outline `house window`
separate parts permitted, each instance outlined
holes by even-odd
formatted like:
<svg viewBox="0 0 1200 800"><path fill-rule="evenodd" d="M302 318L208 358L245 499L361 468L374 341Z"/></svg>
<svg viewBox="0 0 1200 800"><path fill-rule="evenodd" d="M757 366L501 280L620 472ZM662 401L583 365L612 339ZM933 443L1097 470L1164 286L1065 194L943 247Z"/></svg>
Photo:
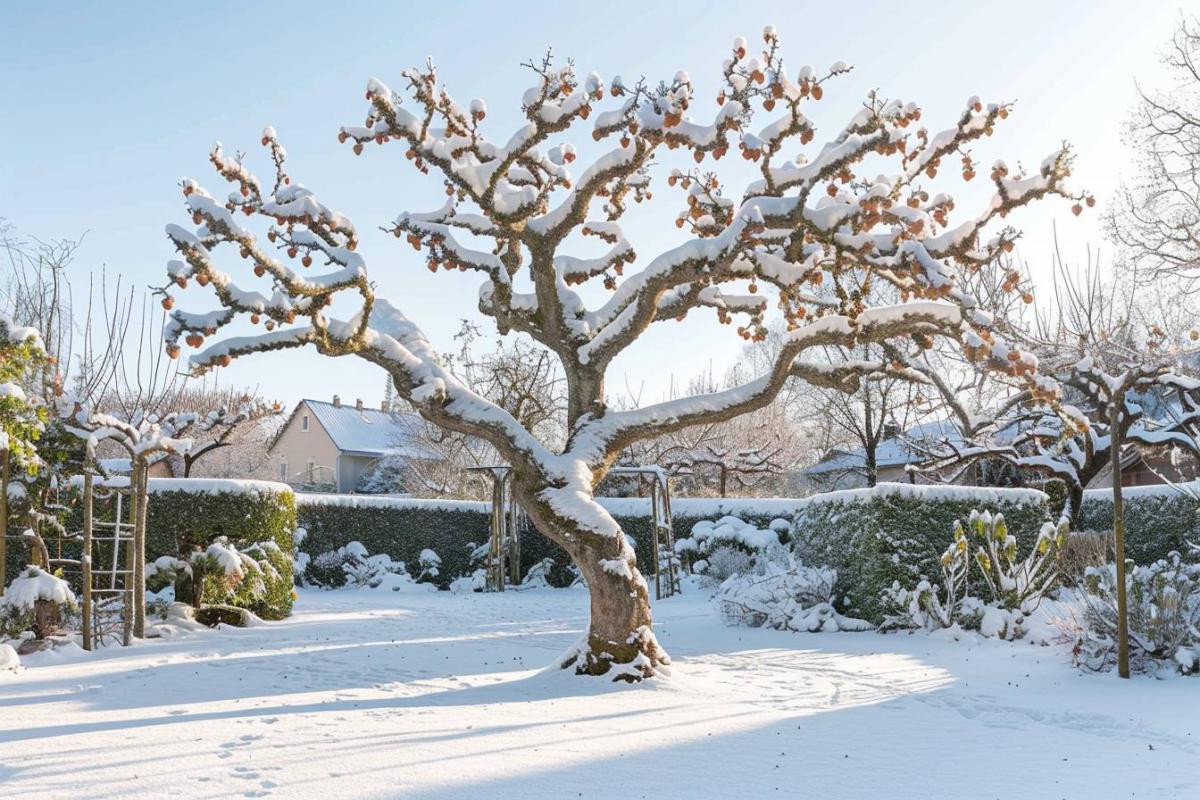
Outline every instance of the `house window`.
<svg viewBox="0 0 1200 800"><path fill-rule="evenodd" d="M306 414L302 415L301 424L301 431L305 432L309 431L310 424L309 421L309 416Z"/></svg>
<svg viewBox="0 0 1200 800"><path fill-rule="evenodd" d="M281 461L279 464L279 476L278 476L280 480L286 482L288 477L288 466L286 461Z"/></svg>
<svg viewBox="0 0 1200 800"><path fill-rule="evenodd" d="M311 484L315 481L315 471L316 465L315 461L310 459L306 463L306 481Z"/></svg>

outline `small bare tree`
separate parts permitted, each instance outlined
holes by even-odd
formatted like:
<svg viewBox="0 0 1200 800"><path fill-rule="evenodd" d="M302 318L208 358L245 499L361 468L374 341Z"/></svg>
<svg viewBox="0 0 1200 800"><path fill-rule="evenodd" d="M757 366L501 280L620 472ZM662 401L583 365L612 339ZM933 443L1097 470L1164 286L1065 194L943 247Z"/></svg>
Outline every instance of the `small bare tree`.
<svg viewBox="0 0 1200 800"><path fill-rule="evenodd" d="M190 179L181 185L194 230L171 224L166 230L181 257L167 268L174 285L210 284L220 307L204 313L176 310L166 331L167 353L178 357L181 339L198 350L191 362L200 371L251 353L312 346L327 356L357 355L389 372L399 394L437 426L485 439L512 467L514 492L538 530L567 550L588 584L592 603L588 633L562 663L581 673L635 680L651 676L670 661L654 636L647 585L617 522L594 499L595 488L625 449L636 442L693 426L728 420L770 405L791 377L852 390L863 375L908 370L884 361L833 366L804 359L815 348L885 342L928 347L936 335L979 342L989 364L1027 380L1031 392L1050 398L1057 389L1037 376L1032 360L1005 346L958 277L997 257L1012 232L982 235L996 219L1047 195L1068 195L1070 156L1064 146L1028 175L998 164L991 172L996 194L981 212L953 225L951 196L923 184L961 161L963 179L976 177L968 147L1009 114L1010 106L970 99L955 123L941 134L924 130L918 106L870 94L841 129L807 160L786 161L781 154L813 140L816 130L802 109L822 99L830 79L850 68L785 70L775 30L767 28L759 54L739 37L720 70L722 86L711 122L696 121L695 85L685 71L662 83L608 81L544 59L528 63L534 84L521 95L522 125L496 141L483 132L487 106L481 99L461 104L442 86L432 65L401 73L412 106L379 80L368 81L366 124L341 128L340 138L360 154L371 144L398 144L416 170L439 175L448 200L429 213L401 213L390 230L423 252L428 267L475 272L484 277L479 306L503 334L522 332L556 355L566 380L567 409L561 447L546 446L505 409L472 390L447 367L417 325L374 291L353 223L291 177L274 129L262 133L275 173L264 183L242 161L215 148L210 161L233 190L219 201ZM624 410L609 408L604 379L613 359L653 326L711 307L723 323L745 314L742 338L765 338L766 286L790 328L775 361L763 376L724 391ZM687 237L624 275L638 257L619 224L632 202L649 196L651 161L679 149L695 162L722 158L733 147L761 173L736 199L725 195L716 172L676 169L666 183L684 193L677 225ZM246 271L269 281L265 291L247 289L215 259L225 248L242 257ZM588 140L613 143L577 175L569 169L585 143L564 138L584 126ZM891 282L903 296L897 304L867 307L864 283ZM269 331L201 344L236 321L263 322ZM591 308L575 287L597 279L611 290L610 299ZM345 321L330 317L335 295L355 307ZM264 243L246 226L257 219L271 224ZM759 107L774 117L754 133L750 126ZM576 256L589 239L601 245L599 254ZM877 162L891 159L891 173L880 178ZM615 103L602 109L606 89Z"/></svg>
<svg viewBox="0 0 1200 800"><path fill-rule="evenodd" d="M838 478L850 475L859 478L869 487L876 486L879 474L879 453L881 446L890 440L899 441L904 433L917 421L920 411L917 401L919 390L915 384L901 375L881 374L864 381L854 393L818 388L813 392L817 413L830 429L830 438L840 445L849 446L862 452L862 462L853 459L833 476ZM826 356L831 366L866 361L879 362L887 357L878 345L863 345L853 350L828 347Z"/></svg>
<svg viewBox="0 0 1200 800"><path fill-rule="evenodd" d="M620 456L622 463L661 466L675 479L682 482L684 492L695 495L714 495L722 497L751 494L778 486L798 459L798 444L795 430L785 410L781 397L762 408L728 420L713 422L679 430L636 443ZM707 372L689 380L682 394L686 397L715 393L739 386L756 377L740 364L735 364L719 379ZM634 408L640 405L638 393L630 392L629 405ZM746 347L749 352L760 347L761 342ZM671 399L680 396L672 392Z"/></svg>
<svg viewBox="0 0 1200 800"><path fill-rule="evenodd" d="M1121 246L1129 264L1143 279L1152 280L1161 276L1184 277L1193 289L1200 274L1200 20L1182 18L1162 58L1173 84L1164 91L1153 92L1139 88L1139 101L1129 125L1129 136L1138 153L1138 174L1121 188L1108 213L1107 228L1111 237Z"/></svg>
<svg viewBox="0 0 1200 800"><path fill-rule="evenodd" d="M266 436L271 422L282 416L282 404L265 400L255 392L236 388L221 388L196 383L183 389L175 401L177 408L171 410L196 415L197 421L189 432L194 441L186 452L168 454L166 460L174 477L192 477L198 463L207 457L207 464L217 453L234 453L224 470L208 469L205 474L226 474L232 477L252 474L266 459Z"/></svg>

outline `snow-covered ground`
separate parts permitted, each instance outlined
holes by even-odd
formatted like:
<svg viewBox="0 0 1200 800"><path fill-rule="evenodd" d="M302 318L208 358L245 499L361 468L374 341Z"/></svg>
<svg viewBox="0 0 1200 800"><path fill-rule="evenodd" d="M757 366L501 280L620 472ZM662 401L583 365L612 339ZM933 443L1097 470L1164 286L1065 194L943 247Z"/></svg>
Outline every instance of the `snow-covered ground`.
<svg viewBox="0 0 1200 800"><path fill-rule="evenodd" d="M347 590L302 592L292 619L251 629L204 632L56 663L48 656L17 673L0 673L0 798L230 797L751 798L763 797L1200 798L1200 682L1191 679L1118 681L1115 677L1079 674L1062 648L991 642L957 643L924 636L853 633L797 634L723 627L703 594L696 591L655 605L660 637L676 661L672 679L632 688L540 670L576 639L586 619L586 594L580 590L540 590L490 595Z"/></svg>

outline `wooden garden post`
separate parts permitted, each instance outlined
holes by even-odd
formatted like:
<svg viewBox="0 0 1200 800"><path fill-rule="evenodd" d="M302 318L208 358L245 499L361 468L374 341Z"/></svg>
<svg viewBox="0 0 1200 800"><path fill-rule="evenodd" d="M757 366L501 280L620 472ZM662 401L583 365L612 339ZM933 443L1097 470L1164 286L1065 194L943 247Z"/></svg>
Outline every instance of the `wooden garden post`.
<svg viewBox="0 0 1200 800"><path fill-rule="evenodd" d="M91 567L92 551L93 476L89 473L84 475L82 512L83 516L82 545L80 560L82 576L82 630L83 648L90 651L92 647L92 573Z"/></svg>
<svg viewBox="0 0 1200 800"><path fill-rule="evenodd" d="M1123 500L1122 489L1120 414L1123 403L1123 395L1118 402L1115 397L1110 414L1110 448L1112 480L1114 539L1117 589L1118 642L1118 673L1121 678L1130 678L1125 554Z"/></svg>
<svg viewBox="0 0 1200 800"><path fill-rule="evenodd" d="M133 544L134 558L132 566L133 574L133 634L139 638L145 638L145 598L146 578L145 574L147 497L148 493L148 469L144 459L140 457L135 459L132 480L135 490L131 499L134 504L134 529Z"/></svg>
<svg viewBox="0 0 1200 800"><path fill-rule="evenodd" d="M0 596L4 595L6 584L7 535L8 519L8 499L7 490L9 479L10 458L8 449L0 449Z"/></svg>

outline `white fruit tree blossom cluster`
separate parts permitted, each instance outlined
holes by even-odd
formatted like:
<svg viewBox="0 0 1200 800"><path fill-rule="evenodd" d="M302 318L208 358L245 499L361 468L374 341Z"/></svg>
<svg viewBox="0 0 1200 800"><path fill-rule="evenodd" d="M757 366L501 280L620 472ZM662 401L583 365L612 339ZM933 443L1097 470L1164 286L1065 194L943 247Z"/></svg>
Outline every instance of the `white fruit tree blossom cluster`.
<svg viewBox="0 0 1200 800"><path fill-rule="evenodd" d="M549 449L503 409L470 390L438 357L436 348L400 310L375 294L354 224L289 175L276 132L268 127L261 138L275 165L266 182L217 146L211 163L233 190L218 198L190 179L181 185L194 228L166 228L180 256L167 267L173 284L210 286L220 305L209 312L174 311L165 335L169 353L178 355L183 341L195 350L190 364L202 371L248 353L312 346L327 356L355 355L385 368L399 393L431 423L487 440L513 468L515 493L539 531L569 551L592 592L589 633L562 661L579 672L635 680L652 675L670 662L654 637L646 584L617 522L593 499L594 488L629 444L690 426L724 420L767 406L790 377L848 389L867 376L890 372L919 377L897 362L863 360L836 364L803 358L813 348L891 341L927 347L936 335L961 340L980 360L1023 380L1031 393L1053 399L1058 388L1038 376L1035 363L992 331L992 321L966 289L960 277L997 257L1016 235L1012 230L986 231L1012 210L1049 195L1069 196L1070 155L1058 148L1032 174L1015 174L1001 163L992 172L995 195L976 214L952 222L953 198L924 184L958 160L968 180L976 170L967 148L1009 114L1009 106L970 99L953 125L940 133L923 129L918 105L870 95L837 131L805 159L783 156L817 135L804 109L821 100L831 79L851 68L839 62L827 71L785 69L774 28L765 30L760 53L739 37L720 69L722 87L713 113L705 114L686 71L657 85L610 80L543 60L529 64L534 83L521 95L522 124L498 139L485 134L486 103L457 101L431 66L403 71L399 91L374 78L367 83L365 124L343 127L338 137L360 154L372 145L396 147L416 169L443 182L447 201L433 212L401 212L389 230L423 253L427 268L475 272L482 278L478 307L504 335L513 330L531 337L561 360L568 391L565 445ZM650 327L711 308L722 323L743 314L742 338L763 337L765 313L773 303L787 321L788 332L771 369L761 377L721 391L620 411L607 406L604 381L608 365ZM650 195L651 164L677 150L697 163L724 158L733 149L761 173L737 198L724 194L717 173L676 169L665 182L682 192L683 210L674 222L686 239L648 258L636 252L620 224L634 203ZM873 281L895 286L903 302L867 308ZM577 288L596 280L612 290L606 301L590 306ZM580 131L606 149L580 170ZM263 324L265 331L207 340L237 321ZM357 298L358 311L343 320L330 315L335 296ZM248 227L257 220L268 224L265 238Z"/></svg>

